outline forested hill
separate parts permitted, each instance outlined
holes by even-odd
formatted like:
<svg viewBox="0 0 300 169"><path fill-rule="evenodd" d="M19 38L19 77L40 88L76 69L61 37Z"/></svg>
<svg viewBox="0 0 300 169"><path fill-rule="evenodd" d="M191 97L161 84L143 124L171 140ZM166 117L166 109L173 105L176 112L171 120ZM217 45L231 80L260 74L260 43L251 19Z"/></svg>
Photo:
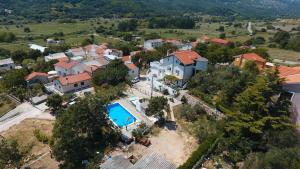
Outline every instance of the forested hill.
<svg viewBox="0 0 300 169"><path fill-rule="evenodd" d="M120 17L124 16L129 17L141 17L165 15L170 15L187 13L200 12L205 14L222 15L220 16L236 15L253 18L254 17L300 17L300 0L0 0L0 9L3 15L5 9L12 9L14 15L34 19L45 19L68 18L87 18L99 16L110 17L115 16Z"/></svg>

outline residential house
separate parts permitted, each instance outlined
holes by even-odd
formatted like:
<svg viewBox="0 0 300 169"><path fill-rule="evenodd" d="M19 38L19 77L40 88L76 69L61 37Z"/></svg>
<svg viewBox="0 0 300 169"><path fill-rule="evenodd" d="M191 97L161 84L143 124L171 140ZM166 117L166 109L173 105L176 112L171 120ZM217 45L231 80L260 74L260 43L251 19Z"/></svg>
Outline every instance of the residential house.
<svg viewBox="0 0 300 169"><path fill-rule="evenodd" d="M74 92L82 90L91 86L91 77L88 73L84 72L79 74L64 76L65 77L60 77L56 80L54 80L54 88L60 92L61 93L67 93Z"/></svg>
<svg viewBox="0 0 300 169"><path fill-rule="evenodd" d="M27 86L30 87L35 84L37 83L41 83L44 84L49 83L48 75L47 73L39 72L34 72L30 73L27 77L26 75L25 79L27 83Z"/></svg>
<svg viewBox="0 0 300 169"><path fill-rule="evenodd" d="M44 56L46 57L44 58L46 62L48 62L52 60L60 60L61 59L68 60L68 57L64 54L66 53L61 52L59 53L49 54L48 56Z"/></svg>
<svg viewBox="0 0 300 169"><path fill-rule="evenodd" d="M4 59L0 60L0 71L6 71L10 70L15 69L16 66L14 62L11 58L6 58L8 59Z"/></svg>
<svg viewBox="0 0 300 169"><path fill-rule="evenodd" d="M48 38L49 39L46 39L47 44L50 45L60 44L64 44L64 40L56 40Z"/></svg>
<svg viewBox="0 0 300 169"><path fill-rule="evenodd" d="M177 51L165 57L159 61L151 62L147 77L149 83L156 89L161 91L167 89L171 95L175 92L165 86L171 86L171 88L184 87L187 82L196 72L201 71L207 71L208 61L206 58L202 57L197 53L193 51ZM165 83L167 79L168 83ZM168 82L173 81L170 83Z"/></svg>
<svg viewBox="0 0 300 169"><path fill-rule="evenodd" d="M263 58L255 53L246 53L248 54L244 54L236 56L235 55L235 59L233 63L234 65L239 67L242 68L243 68L246 62L249 61L254 61L256 64L259 70L262 71L266 68L267 61Z"/></svg>
<svg viewBox="0 0 300 169"><path fill-rule="evenodd" d="M113 49L106 49L104 53L104 58L109 61L122 58L123 54L123 52L119 50Z"/></svg>
<svg viewBox="0 0 300 169"><path fill-rule="evenodd" d="M72 58L73 57L80 57L84 58L86 56L85 53L84 49L81 47L77 48L74 48L67 50L66 54Z"/></svg>
<svg viewBox="0 0 300 169"><path fill-rule="evenodd" d="M163 40L161 39L153 39L149 40L146 40L144 43L144 49L148 50L152 50L159 47L163 45Z"/></svg>
<svg viewBox="0 0 300 169"><path fill-rule="evenodd" d="M59 76L65 76L75 74L82 73L81 64L80 66L79 62L74 61L70 61L64 62L66 61L61 61L55 64L54 65L55 70Z"/></svg>
<svg viewBox="0 0 300 169"><path fill-rule="evenodd" d="M126 158L125 157L120 155L110 158L102 164L100 166L101 169L176 169L176 166L168 161L165 157L155 152L151 152L146 154L140 159L131 160Z"/></svg>
<svg viewBox="0 0 300 169"><path fill-rule="evenodd" d="M299 127L300 125L300 67L295 67L279 66L278 69L280 77L285 79L284 80L283 89L292 94L291 100L292 104L291 106L292 114L292 119Z"/></svg>
<svg viewBox="0 0 300 169"><path fill-rule="evenodd" d="M185 43L179 40L175 39L165 39L164 41L165 43L169 43L176 47L177 47L178 50L191 50L193 48L192 43L186 42L188 43Z"/></svg>
<svg viewBox="0 0 300 169"><path fill-rule="evenodd" d="M128 74L129 78L133 80L134 79L138 79L139 77L139 69L135 64L131 63L126 63L124 64L128 67L129 71L128 69Z"/></svg>

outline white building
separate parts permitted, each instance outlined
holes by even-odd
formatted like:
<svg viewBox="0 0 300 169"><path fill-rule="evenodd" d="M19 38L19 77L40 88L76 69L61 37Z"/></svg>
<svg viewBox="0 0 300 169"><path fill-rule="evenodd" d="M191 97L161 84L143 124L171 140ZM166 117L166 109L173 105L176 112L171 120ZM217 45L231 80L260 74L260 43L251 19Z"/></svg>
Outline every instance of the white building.
<svg viewBox="0 0 300 169"><path fill-rule="evenodd" d="M123 54L123 52L119 50L113 49L106 49L104 53L104 58L108 60L109 61L122 58Z"/></svg>
<svg viewBox="0 0 300 169"><path fill-rule="evenodd" d="M179 51L175 52L164 58L159 61L151 62L147 77L148 82L156 89L161 91L167 89L170 94L175 94L170 88L174 89L178 87L183 87L192 76L198 71L207 71L208 61L206 58L202 57L197 53L193 51L185 51ZM168 89L166 86L170 87Z"/></svg>
<svg viewBox="0 0 300 169"><path fill-rule="evenodd" d="M152 50L159 47L163 45L163 40L161 39L154 39L150 40L146 40L144 43L144 49L148 50Z"/></svg>
<svg viewBox="0 0 300 169"><path fill-rule="evenodd" d="M65 55L66 54L62 52L60 53L49 54L48 56L45 56L45 61L48 62L52 60L58 60L62 58L69 58Z"/></svg>
<svg viewBox="0 0 300 169"><path fill-rule="evenodd" d="M126 63L124 64L128 67L129 71L128 69L128 75L131 80L136 79L140 78L139 77L139 69L135 64L131 63Z"/></svg>
<svg viewBox="0 0 300 169"><path fill-rule="evenodd" d="M91 86L91 77L88 73L84 72L85 73L82 73L74 75L70 75L63 77L61 77L56 80L54 80L54 88L60 92L61 93L67 93L79 91L87 88Z"/></svg>
<svg viewBox="0 0 300 169"><path fill-rule="evenodd" d="M6 58L8 59L4 59L0 60L0 71L6 71L10 70L15 69L15 65L14 61L10 58Z"/></svg>
<svg viewBox="0 0 300 169"><path fill-rule="evenodd" d="M68 61L66 62L63 61L59 62L55 64L54 63L55 70L59 76L64 76L77 74L82 73L82 69L83 70L81 66L83 65L79 64L79 62L73 61Z"/></svg>
<svg viewBox="0 0 300 169"><path fill-rule="evenodd" d="M37 50L41 52L41 53L45 53L44 52L47 47L44 47L39 45L33 44L29 44L30 49L35 50Z"/></svg>

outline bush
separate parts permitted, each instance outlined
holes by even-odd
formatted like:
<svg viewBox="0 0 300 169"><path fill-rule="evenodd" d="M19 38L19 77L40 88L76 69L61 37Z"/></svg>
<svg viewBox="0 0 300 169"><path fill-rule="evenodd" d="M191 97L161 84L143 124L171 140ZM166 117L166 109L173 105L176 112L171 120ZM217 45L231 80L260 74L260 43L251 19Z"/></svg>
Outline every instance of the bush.
<svg viewBox="0 0 300 169"><path fill-rule="evenodd" d="M208 151L215 145L216 145L218 137L216 134L215 136L213 136L204 141L197 149L197 150L193 152L189 159L182 165L177 168L180 169L189 169L193 168L196 163L200 160L204 158L209 152Z"/></svg>
<svg viewBox="0 0 300 169"><path fill-rule="evenodd" d="M34 131L34 135L38 140L39 141L45 144L49 144L51 141L51 137L47 136L47 135L39 130L40 129L35 129Z"/></svg>

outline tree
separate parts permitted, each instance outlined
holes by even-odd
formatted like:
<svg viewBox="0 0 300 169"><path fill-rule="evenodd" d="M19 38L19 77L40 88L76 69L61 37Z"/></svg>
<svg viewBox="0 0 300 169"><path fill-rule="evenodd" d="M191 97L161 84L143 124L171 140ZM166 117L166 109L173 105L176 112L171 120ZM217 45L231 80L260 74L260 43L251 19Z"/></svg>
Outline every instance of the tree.
<svg viewBox="0 0 300 169"><path fill-rule="evenodd" d="M219 36L220 39L225 39L226 37L226 33L221 33Z"/></svg>
<svg viewBox="0 0 300 169"><path fill-rule="evenodd" d="M57 161L61 162L60 168L76 168L80 169L85 167L84 161L90 162L97 157L102 158L107 147L112 146L118 141L119 135L115 130L113 130L112 124L107 117L105 105L99 100L93 97L89 97L79 101L74 105L70 106L67 110L63 111L57 118L54 126L53 133L53 143L52 147L53 153Z"/></svg>
<svg viewBox="0 0 300 169"><path fill-rule="evenodd" d="M48 97L46 105L51 108L53 112L57 113L57 111L59 111L62 107L63 98L59 95L57 94L53 94L55 95L52 95Z"/></svg>
<svg viewBox="0 0 300 169"><path fill-rule="evenodd" d="M97 70L93 75L93 83L96 85L104 85L102 84L116 85L120 83L125 82L128 73L128 69L124 64L122 60L114 60L110 62L105 68Z"/></svg>
<svg viewBox="0 0 300 169"><path fill-rule="evenodd" d="M27 146L21 147L19 143L15 140L11 140L4 139L0 140L0 168L21 168L24 163L26 158L28 155L30 148L31 147Z"/></svg>
<svg viewBox="0 0 300 169"><path fill-rule="evenodd" d="M1 84L5 89L9 90L15 88L21 88L26 86L26 83L25 78L28 73L27 71L23 69L18 69L20 70L13 70L6 73L3 77Z"/></svg>
<svg viewBox="0 0 300 169"><path fill-rule="evenodd" d="M36 60L37 58L42 56L42 53L38 50L29 50L28 54L28 58Z"/></svg>
<svg viewBox="0 0 300 169"><path fill-rule="evenodd" d="M26 33L32 32L31 31L29 27L25 27L24 30L25 34Z"/></svg>
<svg viewBox="0 0 300 169"><path fill-rule="evenodd" d="M124 32L135 31L137 28L137 20L133 19L131 19L129 20L123 21L118 24L118 30Z"/></svg>
<svg viewBox="0 0 300 169"><path fill-rule="evenodd" d="M285 48L288 43L290 39L290 34L288 32L284 31L279 31L273 36L272 41L277 43L283 48Z"/></svg>
<svg viewBox="0 0 300 169"><path fill-rule="evenodd" d="M23 60L28 57L28 53L27 53L23 50L17 50L11 53L11 57L13 60L14 61L17 63L22 63Z"/></svg>
<svg viewBox="0 0 300 169"><path fill-rule="evenodd" d="M167 111L168 112L170 108L169 107L168 101L167 98L160 96L162 97L153 97L149 100L149 104L147 109L146 110L146 115L149 116L156 116L160 118L161 120L164 119L164 115L163 110Z"/></svg>

